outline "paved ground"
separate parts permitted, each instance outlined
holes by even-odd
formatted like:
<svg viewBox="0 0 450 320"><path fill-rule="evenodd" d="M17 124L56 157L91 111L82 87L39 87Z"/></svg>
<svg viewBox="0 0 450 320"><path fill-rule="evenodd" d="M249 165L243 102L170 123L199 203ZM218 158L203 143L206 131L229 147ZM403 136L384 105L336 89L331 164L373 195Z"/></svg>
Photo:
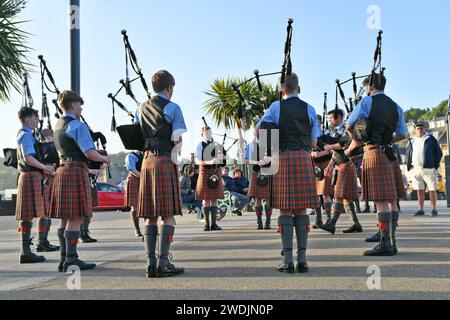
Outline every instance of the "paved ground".
<svg viewBox="0 0 450 320"><path fill-rule="evenodd" d="M81 274L81 290L67 290L69 275L56 273L59 253L46 254L47 263L35 265L19 265L18 260L17 224L12 217L0 217L0 299L213 299L365 299L450 299L450 209L444 208L445 202L440 203L440 216L436 218L427 217L415 218L412 214L415 209L415 202L404 202L399 231L399 255L395 257L378 258L362 257L362 251L373 247L362 240L376 230L376 220L374 214L364 214L360 216L364 227L364 234L346 235L339 233L333 236L322 231L313 231L310 237L309 262L311 270L308 274L284 275L274 269L280 261L280 241L275 229L268 231L256 231L253 214L236 217L227 216L222 222L223 232L204 233L192 214L179 219L173 248L174 263L186 268L186 274L175 278L159 279L145 279L144 274L145 265L142 242L134 238L127 213L97 213L92 226L92 234L101 241L95 244L80 244L79 251L82 259L100 264L96 269ZM368 290L368 266L379 266L381 273L381 290ZM343 217L338 226L341 230L348 225L348 217ZM51 238L52 243L57 243L54 227Z"/></svg>

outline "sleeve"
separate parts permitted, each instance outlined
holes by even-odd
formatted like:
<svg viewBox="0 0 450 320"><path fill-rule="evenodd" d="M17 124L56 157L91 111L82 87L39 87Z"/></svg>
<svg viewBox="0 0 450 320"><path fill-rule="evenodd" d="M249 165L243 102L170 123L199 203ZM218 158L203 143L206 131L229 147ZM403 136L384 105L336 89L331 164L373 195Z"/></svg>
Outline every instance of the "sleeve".
<svg viewBox="0 0 450 320"><path fill-rule="evenodd" d="M399 119L395 130L395 134L400 137L406 137L408 134L408 130L404 117L403 111L401 107L399 106L397 106L398 109Z"/></svg>
<svg viewBox="0 0 450 320"><path fill-rule="evenodd" d="M257 129L259 129L262 123L265 122L269 123L273 123L278 126L279 125L280 111L280 101L275 101L266 112L256 126Z"/></svg>
<svg viewBox="0 0 450 320"><path fill-rule="evenodd" d="M91 136L88 128L85 124L78 121L73 121L67 126L66 133L67 135L74 140L83 153L96 148Z"/></svg>
<svg viewBox="0 0 450 320"><path fill-rule="evenodd" d="M19 138L18 143L18 144L21 150L21 152L24 157L27 156L34 156L36 155L36 151L34 147L35 141L31 134L25 133Z"/></svg>
<svg viewBox="0 0 450 320"><path fill-rule="evenodd" d="M347 120L346 124L350 126L350 127L354 127L354 126L358 119L362 116L369 118L370 113L372 104L372 98L369 96L365 96L359 103Z"/></svg>
<svg viewBox="0 0 450 320"><path fill-rule="evenodd" d="M316 139L320 137L322 132L321 131L317 118L317 115L315 110L312 106L308 105L308 114L310 119L311 127L311 137L312 139Z"/></svg>
<svg viewBox="0 0 450 320"><path fill-rule="evenodd" d="M440 161L442 160L442 156L443 156L442 150L437 140L435 139L434 138L435 148L435 153L436 157L435 164L435 168L438 169L440 165Z"/></svg>
<svg viewBox="0 0 450 320"><path fill-rule="evenodd" d="M127 156L125 160L126 164L126 165L128 172L130 172L136 170L137 170L137 162L138 162L135 155L131 154L130 154L128 155Z"/></svg>
<svg viewBox="0 0 450 320"><path fill-rule="evenodd" d="M178 105L174 103L170 103L170 104L171 105L166 107L165 112L166 119L172 126L172 134L175 135L180 135L186 132L187 132L186 124L185 123L183 114L181 109Z"/></svg>

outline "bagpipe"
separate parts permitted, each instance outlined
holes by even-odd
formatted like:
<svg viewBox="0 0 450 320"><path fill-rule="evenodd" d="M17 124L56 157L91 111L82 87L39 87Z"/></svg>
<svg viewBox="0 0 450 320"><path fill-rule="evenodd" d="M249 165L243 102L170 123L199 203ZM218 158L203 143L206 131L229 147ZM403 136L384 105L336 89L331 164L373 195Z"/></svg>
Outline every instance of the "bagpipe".
<svg viewBox="0 0 450 320"><path fill-rule="evenodd" d="M50 116L47 103L47 95L44 89L45 88L50 92L58 96L60 93L53 76L51 72L48 67L43 55L39 55L38 58L40 60L41 78L42 100L42 113L44 118L44 116L48 117L49 129L51 129ZM91 138L95 143L97 147L97 152L104 156L108 155L106 148L107 140L105 136L102 132L95 132L87 122L83 116L84 115L80 115L80 119L84 122L88 129L90 133ZM97 162L87 159L88 169L96 170L100 170L103 165L103 162ZM57 103L57 99L53 99L52 102L56 109L55 118L60 119L63 114L63 112ZM107 169L108 178L111 179L110 168L108 164ZM46 80L46 76L50 81L53 89L51 89ZM101 145L102 149L99 149Z"/></svg>
<svg viewBox="0 0 450 320"><path fill-rule="evenodd" d="M124 90L127 96L129 96L137 105L138 111L140 103L133 92L131 84L139 79L149 100L151 97L148 86L141 69L139 66L136 54L132 47L126 30L122 30L121 33L123 37L123 41L125 50L125 79L121 79L119 82L121 86L120 87L115 94L109 93L108 96L112 103L112 113L113 113L111 125L111 131L115 132L117 131L126 150L136 150L143 151L145 142L140 124L135 124L135 117L133 113L129 111L123 103L118 100L117 96ZM130 116L132 120L132 124L128 125L117 126L115 115L115 107L116 105ZM136 78L130 80L129 70L131 65L131 68L137 76Z"/></svg>

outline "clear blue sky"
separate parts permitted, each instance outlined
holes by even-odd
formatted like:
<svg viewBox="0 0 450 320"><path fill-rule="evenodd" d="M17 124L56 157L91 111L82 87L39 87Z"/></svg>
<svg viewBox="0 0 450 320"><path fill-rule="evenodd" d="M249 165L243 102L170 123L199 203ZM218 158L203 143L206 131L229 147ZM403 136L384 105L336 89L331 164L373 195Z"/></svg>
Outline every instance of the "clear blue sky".
<svg viewBox="0 0 450 320"><path fill-rule="evenodd" d="M329 92L329 105L334 106L334 82L337 78L346 79L353 70L359 74L370 72L377 30L367 29L368 6L374 4L381 8L381 21L384 32L383 59L389 82L387 91L405 110L414 107L428 108L436 105L450 95L450 62L449 55L450 49L448 16L450 5L448 0L413 1L361 0L271 1L239 0L213 1L99 0L81 0L82 82L82 94L86 102L84 115L93 128L107 133L110 151L117 152L123 149L117 134L110 132L111 105L106 95L118 88L118 80L124 77L124 56L120 31L126 28L148 81L152 73L160 69L167 69L176 76L177 84L174 99L183 109L189 132L185 137L185 153L189 153L198 142L203 102L210 83L217 77L250 75L256 67L262 72L278 71L281 66L287 21L290 16L295 19L292 53L294 70L301 77L302 97L322 113L323 93ZM44 55L61 90L70 87L69 58L68 0L31 0L20 18L29 20L24 29L32 33L29 43L34 50L30 56L38 72L38 54ZM21 96L16 93L10 103L2 104L0 147L14 146L18 124L16 113L21 103ZM40 110L40 93L39 72L32 74L31 83L36 106ZM117 119L119 124L128 123L128 119L119 109ZM135 90L143 100L143 90L136 84ZM132 101L123 96L130 109L134 108ZM352 92L348 86L347 95Z"/></svg>

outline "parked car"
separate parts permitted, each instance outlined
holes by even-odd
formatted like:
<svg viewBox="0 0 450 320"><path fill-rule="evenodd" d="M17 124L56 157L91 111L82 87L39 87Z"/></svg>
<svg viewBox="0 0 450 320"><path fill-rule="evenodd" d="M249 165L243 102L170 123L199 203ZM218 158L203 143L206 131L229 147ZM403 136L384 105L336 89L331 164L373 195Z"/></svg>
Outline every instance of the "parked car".
<svg viewBox="0 0 450 320"><path fill-rule="evenodd" d="M98 200L98 206L94 206L94 211L129 211L129 208L124 204L124 200L125 194L124 190L114 185L106 183L102 183L98 182L97 184Z"/></svg>

